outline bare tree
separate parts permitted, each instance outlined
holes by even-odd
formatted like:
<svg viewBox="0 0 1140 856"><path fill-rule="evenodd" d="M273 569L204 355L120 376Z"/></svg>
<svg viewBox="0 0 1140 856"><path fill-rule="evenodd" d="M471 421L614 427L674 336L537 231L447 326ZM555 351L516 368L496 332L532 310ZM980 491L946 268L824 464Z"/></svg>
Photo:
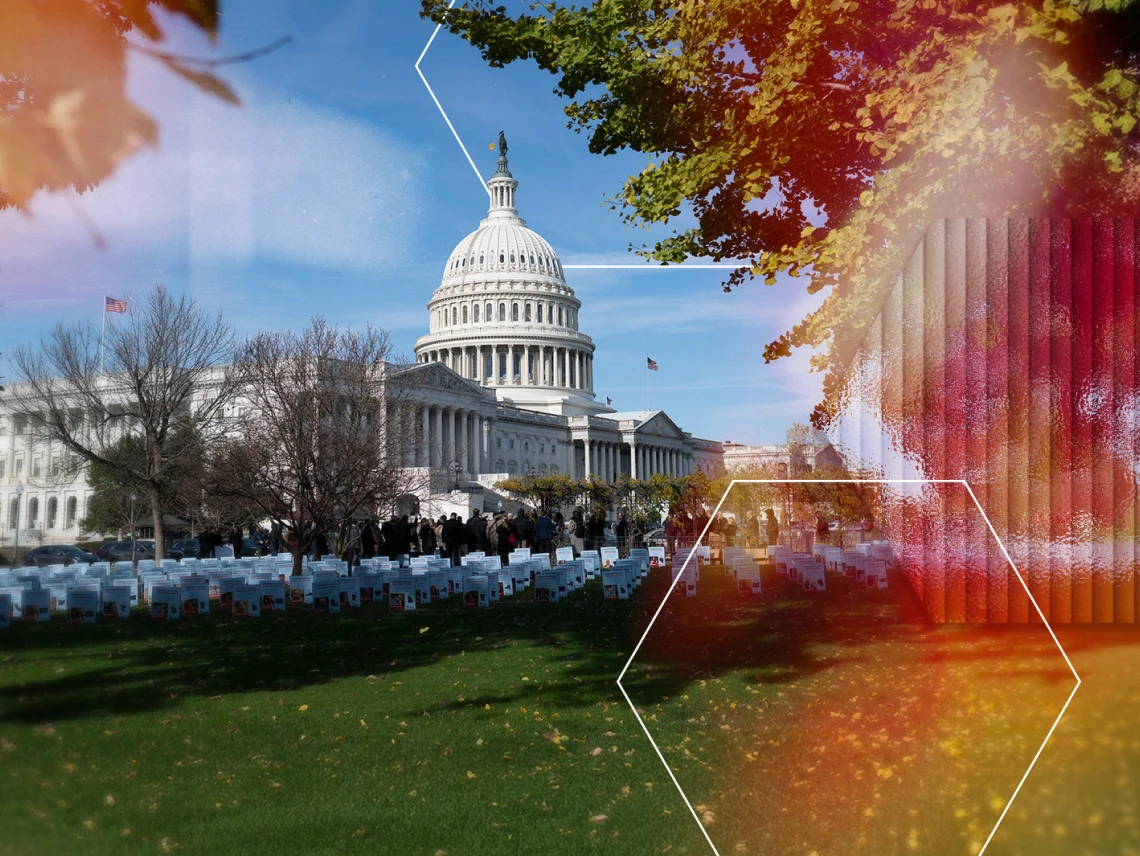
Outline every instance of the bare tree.
<svg viewBox="0 0 1140 856"><path fill-rule="evenodd" d="M304 332L264 332L251 337L239 347L234 366L242 387L238 424L212 460L213 491L260 509L265 518L276 522L294 558L294 574L302 571L303 558L321 532L341 527L359 514L370 516L402 494L416 489L414 472L403 465L413 437L414 407L402 378L408 374L394 364L388 332L370 327L358 332L342 330L316 317Z"/></svg>
<svg viewBox="0 0 1140 856"><path fill-rule="evenodd" d="M37 346L17 347L12 358L18 384L4 404L27 419L39 442L57 443L86 463L102 465L126 483L138 484L153 518L157 556L164 552L163 497L169 493L178 475L223 427L224 407L232 401L235 388L232 373L224 367L233 351L233 334L220 315L209 314L186 295L175 297L159 284L141 301L130 301L125 318L106 325L104 336L94 324L58 325ZM139 442L120 442L129 435Z"/></svg>

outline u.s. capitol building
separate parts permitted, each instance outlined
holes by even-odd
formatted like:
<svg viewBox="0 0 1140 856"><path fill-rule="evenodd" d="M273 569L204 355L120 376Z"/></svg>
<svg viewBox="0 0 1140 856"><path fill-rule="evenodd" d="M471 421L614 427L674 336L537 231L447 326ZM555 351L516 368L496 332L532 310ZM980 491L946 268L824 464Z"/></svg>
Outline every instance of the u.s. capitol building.
<svg viewBox="0 0 1140 856"><path fill-rule="evenodd" d="M558 474L614 480L621 474L644 479L655 473L679 475L722 467L722 444L692 437L660 410L617 411L596 400L593 383L594 343L578 326L581 303L566 280L558 255L546 240L527 227L516 206L517 181L511 175L504 150L489 184L490 210L477 229L460 241L447 260L441 283L428 302L429 329L415 344L416 364L392 369L404 376L415 406L402 464L422 470L420 509L431 514L497 502L493 484L511 474ZM59 450L36 440L27 425L34 415L6 408L0 410L0 542L10 544L18 524L21 544L72 542L91 535L79 530L93 491L82 473L61 484ZM15 519L17 482L25 488L18 523ZM19 401L19 386L9 388L9 401Z"/></svg>

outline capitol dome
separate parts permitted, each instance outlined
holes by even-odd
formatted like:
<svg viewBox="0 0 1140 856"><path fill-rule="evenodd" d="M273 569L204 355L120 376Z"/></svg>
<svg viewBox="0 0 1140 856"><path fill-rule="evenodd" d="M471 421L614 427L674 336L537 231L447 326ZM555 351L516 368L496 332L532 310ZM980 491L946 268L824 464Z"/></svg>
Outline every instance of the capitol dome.
<svg viewBox="0 0 1140 856"><path fill-rule="evenodd" d="M515 205L518 183L508 169L505 139L500 134L500 152L495 173L487 184L490 201L488 213L475 230L458 243L445 264L441 282L429 302L429 333L418 340L415 349L417 363L440 362L465 377L495 391L497 397L505 403L562 414L600 413L610 410L593 402L593 341L578 329L580 302L567 282L558 255L547 241L528 227Z"/></svg>

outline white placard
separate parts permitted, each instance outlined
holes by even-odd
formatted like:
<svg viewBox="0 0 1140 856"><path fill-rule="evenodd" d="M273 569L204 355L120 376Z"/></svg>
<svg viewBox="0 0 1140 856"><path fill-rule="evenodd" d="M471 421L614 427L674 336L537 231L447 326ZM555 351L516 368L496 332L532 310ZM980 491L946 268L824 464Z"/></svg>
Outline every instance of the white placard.
<svg viewBox="0 0 1140 856"><path fill-rule="evenodd" d="M292 575L289 580L289 602L296 605L312 604L312 594L314 581L311 575Z"/></svg>
<svg viewBox="0 0 1140 856"><path fill-rule="evenodd" d="M233 616L254 618L261 617L261 599L260 584L239 583L234 585L232 595Z"/></svg>
<svg viewBox="0 0 1140 856"><path fill-rule="evenodd" d="M450 591L449 588L449 575L447 571L436 570L428 574L430 593L432 600L448 599Z"/></svg>
<svg viewBox="0 0 1140 856"><path fill-rule="evenodd" d="M556 603L559 599L559 573L555 570L536 571L534 585L534 601L541 603Z"/></svg>
<svg viewBox="0 0 1140 856"><path fill-rule="evenodd" d="M131 588L126 586L110 585L102 589L102 606L101 615L105 618L129 618L131 607Z"/></svg>
<svg viewBox="0 0 1140 856"><path fill-rule="evenodd" d="M490 597L488 576L484 574L473 574L465 577L462 582L463 592L463 602L465 606L477 607L490 605Z"/></svg>
<svg viewBox="0 0 1140 856"><path fill-rule="evenodd" d="M24 622L46 622L50 620L50 603L51 599L50 592L45 589L35 589L31 590L25 590L22 602L21 618Z"/></svg>
<svg viewBox="0 0 1140 856"><path fill-rule="evenodd" d="M148 602L149 615L152 620L176 620L180 617L181 597L181 591L179 586L166 584L155 584L150 587L150 594ZM72 599L73 605L78 593L73 591Z"/></svg>
<svg viewBox="0 0 1140 856"><path fill-rule="evenodd" d="M558 566L569 561L573 561L574 557L572 547L557 547L555 553L555 561Z"/></svg>
<svg viewBox="0 0 1140 856"><path fill-rule="evenodd" d="M69 605L67 615L68 623L94 624L96 620L96 614L99 604L99 592L92 589L81 589L75 588L69 594Z"/></svg>
<svg viewBox="0 0 1140 856"><path fill-rule="evenodd" d="M334 578L325 580L314 580L311 588L313 611L319 613L339 614L340 610L339 587L337 582Z"/></svg>
<svg viewBox="0 0 1140 856"><path fill-rule="evenodd" d="M360 582L359 578L349 577L338 579L338 585L341 608L346 608L359 607L361 604L360 593Z"/></svg>
<svg viewBox="0 0 1140 856"><path fill-rule="evenodd" d="M618 549L614 547L602 547L600 551L601 559L601 567L603 571L613 568L614 564L618 561L619 557Z"/></svg>
<svg viewBox="0 0 1140 856"><path fill-rule="evenodd" d="M649 552L649 568L660 568L665 566L665 548L662 546L653 546L648 548Z"/></svg>
<svg viewBox="0 0 1140 856"><path fill-rule="evenodd" d="M370 604L383 599L382 584L380 573L370 572L365 571L357 574L356 578L359 582L360 590L360 601L362 605Z"/></svg>
<svg viewBox="0 0 1140 856"><path fill-rule="evenodd" d="M181 585L182 601L181 611L184 617L192 617L202 614L208 614L210 597L209 592L209 584L206 579L198 577L184 578Z"/></svg>
<svg viewBox="0 0 1140 856"><path fill-rule="evenodd" d="M620 570L603 570L601 575L602 579L603 591L605 599L627 599L629 595L626 583L625 573Z"/></svg>
<svg viewBox="0 0 1140 856"><path fill-rule="evenodd" d="M278 580L268 580L259 582L259 587L262 613L286 610L286 585L284 581Z"/></svg>
<svg viewBox="0 0 1140 856"><path fill-rule="evenodd" d="M387 597L389 609L395 611L414 611L416 607L416 594L415 581L411 579L393 579L388 584L388 592Z"/></svg>

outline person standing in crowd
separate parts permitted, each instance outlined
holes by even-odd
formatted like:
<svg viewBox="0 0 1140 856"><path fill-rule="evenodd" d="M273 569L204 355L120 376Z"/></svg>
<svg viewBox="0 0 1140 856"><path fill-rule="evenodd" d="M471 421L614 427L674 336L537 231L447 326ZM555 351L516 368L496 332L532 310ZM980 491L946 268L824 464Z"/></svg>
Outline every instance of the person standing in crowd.
<svg viewBox="0 0 1140 856"><path fill-rule="evenodd" d="M234 557L239 559L243 557L242 528L236 525L232 530L230 536L230 544L233 550Z"/></svg>
<svg viewBox="0 0 1140 856"><path fill-rule="evenodd" d="M631 546L627 542L629 531L628 523L623 512L619 512L617 519L614 523L613 527L613 531L618 543L618 550L627 549Z"/></svg>
<svg viewBox="0 0 1140 856"><path fill-rule="evenodd" d="M386 554L390 561L395 561L399 552L397 542L397 535L395 523L395 517L393 516L384 522L381 527L381 533L386 549Z"/></svg>
<svg viewBox="0 0 1140 856"><path fill-rule="evenodd" d="M510 552L512 547L511 543L512 537L510 522L506 515L501 515L496 525L497 543L497 553L503 566L507 565Z"/></svg>
<svg viewBox="0 0 1140 856"><path fill-rule="evenodd" d="M586 528L581 509L575 509L566 525L566 530L571 542L574 552L575 557L579 556L585 548L585 544Z"/></svg>
<svg viewBox="0 0 1140 856"><path fill-rule="evenodd" d="M468 553L478 552L483 550L483 541L485 537L485 523L478 509L472 508L471 513L466 523L467 529L467 539Z"/></svg>
<svg viewBox="0 0 1140 856"><path fill-rule="evenodd" d="M419 531L420 549L421 555L434 555L437 548L437 544L435 532L429 517L425 516L420 523Z"/></svg>
<svg viewBox="0 0 1140 856"><path fill-rule="evenodd" d="M448 553L452 566L461 566L462 547L466 542L466 529L456 513L452 512L449 518L445 521L443 529L443 544Z"/></svg>
<svg viewBox="0 0 1140 856"><path fill-rule="evenodd" d="M532 546L533 536L533 526L527 509L523 508L520 511L515 520L515 526L517 533L517 547L525 548Z"/></svg>
<svg viewBox="0 0 1140 856"><path fill-rule="evenodd" d="M553 522L545 509L541 509L535 524L535 530L536 548L537 552L549 554L551 551L551 542L553 535Z"/></svg>
<svg viewBox="0 0 1140 856"><path fill-rule="evenodd" d="M364 521L361 533L361 548L363 558L369 559L374 557L376 548L375 537L373 526L373 521L371 519Z"/></svg>
<svg viewBox="0 0 1140 856"><path fill-rule="evenodd" d="M666 518L664 528L667 544L667 552L670 557L676 552L676 541L679 531L677 521L677 513L672 509Z"/></svg>
<svg viewBox="0 0 1140 856"><path fill-rule="evenodd" d="M778 542L779 532L779 524L773 509L769 508L765 511L767 518L766 526L767 532L767 547L775 546Z"/></svg>
<svg viewBox="0 0 1140 856"><path fill-rule="evenodd" d="M816 530L815 534L816 542L821 544L830 542L830 527L828 522L822 513L817 513L816 518Z"/></svg>
<svg viewBox="0 0 1140 856"><path fill-rule="evenodd" d="M736 542L738 535L738 529L735 517L727 518L724 525L724 534L726 546L736 546Z"/></svg>

